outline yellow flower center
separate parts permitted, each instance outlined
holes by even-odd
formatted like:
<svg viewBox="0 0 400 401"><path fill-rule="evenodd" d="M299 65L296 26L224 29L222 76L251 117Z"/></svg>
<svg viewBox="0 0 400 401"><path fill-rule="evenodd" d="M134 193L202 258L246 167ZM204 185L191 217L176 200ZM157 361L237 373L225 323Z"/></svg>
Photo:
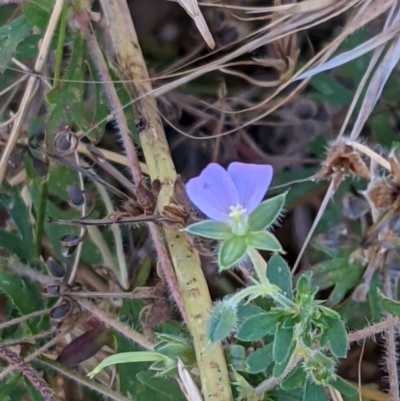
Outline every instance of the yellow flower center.
<svg viewBox="0 0 400 401"><path fill-rule="evenodd" d="M235 206L230 206L230 211L229 216L231 220L232 231L235 235L242 236L246 234L249 228L247 222L248 217L246 208L245 208L241 205L239 204Z"/></svg>

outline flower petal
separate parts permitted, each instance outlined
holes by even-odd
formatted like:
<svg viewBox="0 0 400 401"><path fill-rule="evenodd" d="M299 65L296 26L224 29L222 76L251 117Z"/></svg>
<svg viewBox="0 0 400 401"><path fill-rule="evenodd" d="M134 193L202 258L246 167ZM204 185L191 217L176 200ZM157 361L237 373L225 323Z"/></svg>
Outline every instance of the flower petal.
<svg viewBox="0 0 400 401"><path fill-rule="evenodd" d="M222 222L229 222L229 217L230 207L239 204L239 194L228 172L219 165L215 163L210 163L202 172L199 176L190 180L186 185L186 190L190 199L196 207L211 219Z"/></svg>
<svg viewBox="0 0 400 401"><path fill-rule="evenodd" d="M261 202L271 182L273 174L273 168L269 165L265 165L247 164L238 162L234 162L229 165L228 170L227 170L235 185L239 194L239 203L247 209L247 213L250 214Z"/></svg>

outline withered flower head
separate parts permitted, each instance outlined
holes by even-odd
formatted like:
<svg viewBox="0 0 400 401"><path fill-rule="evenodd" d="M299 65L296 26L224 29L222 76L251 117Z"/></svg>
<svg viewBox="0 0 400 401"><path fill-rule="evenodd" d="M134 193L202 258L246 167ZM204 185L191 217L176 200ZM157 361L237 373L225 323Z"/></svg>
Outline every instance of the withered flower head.
<svg viewBox="0 0 400 401"><path fill-rule="evenodd" d="M322 168L320 170L314 177L316 180L321 179L328 178L338 173L342 176L351 173L357 176L368 179L370 178L370 172L359 152L350 145L343 142L339 142L331 147L325 160L322 164Z"/></svg>
<svg viewBox="0 0 400 401"><path fill-rule="evenodd" d="M365 192L365 196L372 205L377 209L385 209L389 207L393 206L396 200L400 198L400 185L398 181L391 178L380 178L370 182L366 191Z"/></svg>
<svg viewBox="0 0 400 401"><path fill-rule="evenodd" d="M394 152L392 151L389 157L389 161L392 177L380 177L370 182L365 195L369 202L377 209L384 209L395 206L398 209L400 198L400 164Z"/></svg>
<svg viewBox="0 0 400 401"><path fill-rule="evenodd" d="M138 184L136 192L137 202L142 209L146 212L148 212L153 213L155 209L157 201L156 195L154 191L147 188L144 178Z"/></svg>
<svg viewBox="0 0 400 401"><path fill-rule="evenodd" d="M181 228L198 220L199 216L197 211L192 204L189 199L186 193L185 187L180 177L178 177L174 184L174 192L169 204L165 206L162 212L162 215L172 221L171 223L167 223L173 226L178 225L178 228Z"/></svg>

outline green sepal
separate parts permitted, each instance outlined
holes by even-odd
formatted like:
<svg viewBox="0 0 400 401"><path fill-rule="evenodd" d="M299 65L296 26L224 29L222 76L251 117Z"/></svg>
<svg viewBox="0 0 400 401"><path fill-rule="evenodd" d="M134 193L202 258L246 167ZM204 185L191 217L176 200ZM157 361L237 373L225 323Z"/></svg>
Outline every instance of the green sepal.
<svg viewBox="0 0 400 401"><path fill-rule="evenodd" d="M274 223L281 212L285 203L286 196L287 192L286 192L275 197L269 199L263 202L250 214L248 222L250 231L262 231L268 228Z"/></svg>
<svg viewBox="0 0 400 401"><path fill-rule="evenodd" d="M245 238L248 246L257 249L273 252L283 252L281 245L274 235L268 232L264 231L260 231L258 232L250 232L245 235Z"/></svg>
<svg viewBox="0 0 400 401"><path fill-rule="evenodd" d="M225 240L231 238L233 234L230 227L227 224L211 220L205 220L200 222L192 224L185 228L183 231L187 232L191 234L206 238L218 240Z"/></svg>
<svg viewBox="0 0 400 401"><path fill-rule="evenodd" d="M233 236L223 242L220 248L218 256L218 265L220 271L225 270L231 267L237 263L246 253L248 246L245 237Z"/></svg>

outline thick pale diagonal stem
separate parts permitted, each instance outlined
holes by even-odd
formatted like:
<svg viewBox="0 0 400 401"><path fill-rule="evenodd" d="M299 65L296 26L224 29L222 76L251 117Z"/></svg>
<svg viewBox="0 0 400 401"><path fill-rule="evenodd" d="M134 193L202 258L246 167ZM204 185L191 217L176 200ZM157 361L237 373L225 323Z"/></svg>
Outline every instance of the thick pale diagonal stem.
<svg viewBox="0 0 400 401"><path fill-rule="evenodd" d="M179 289L179 294L183 301L186 317L193 339L202 385L202 390L205 400L231 401L232 397L227 368L221 344L210 344L207 337L206 326L209 311L212 305L211 300L201 267L199 255L185 234L165 229L164 233L173 265ZM147 71L125 0L101 0L105 20L109 30L122 79L132 80L132 84L127 86L130 93L135 98L151 91ZM162 186L158 200L158 210L161 211L170 201L173 191L173 186L177 177L163 129L157 110L154 96L145 96L135 103L136 119L139 123L139 136L151 179L158 179Z"/></svg>

